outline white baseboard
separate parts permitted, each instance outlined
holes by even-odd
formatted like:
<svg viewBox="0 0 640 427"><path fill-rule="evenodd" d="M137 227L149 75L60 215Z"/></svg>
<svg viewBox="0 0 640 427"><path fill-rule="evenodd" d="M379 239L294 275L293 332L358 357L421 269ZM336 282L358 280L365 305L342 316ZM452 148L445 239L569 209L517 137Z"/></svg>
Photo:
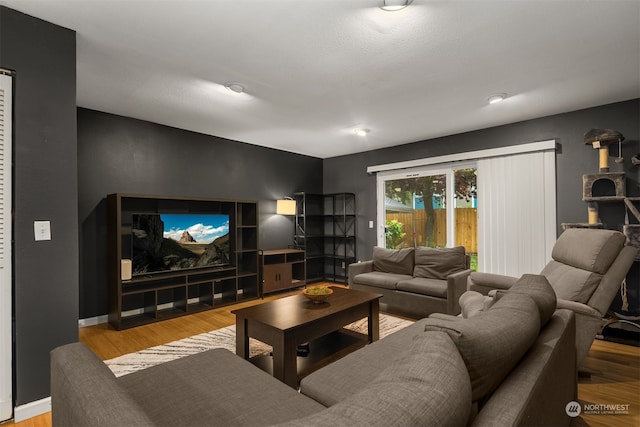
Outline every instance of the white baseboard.
<svg viewBox="0 0 640 427"><path fill-rule="evenodd" d="M80 328L90 326L106 323L108 322L108 315L104 315L100 316L90 318L80 319L79 319L78 323Z"/></svg>
<svg viewBox="0 0 640 427"><path fill-rule="evenodd" d="M17 423L28 419L51 411L51 397L47 397L37 401L26 403L28 404L21 405L14 408L14 421Z"/></svg>

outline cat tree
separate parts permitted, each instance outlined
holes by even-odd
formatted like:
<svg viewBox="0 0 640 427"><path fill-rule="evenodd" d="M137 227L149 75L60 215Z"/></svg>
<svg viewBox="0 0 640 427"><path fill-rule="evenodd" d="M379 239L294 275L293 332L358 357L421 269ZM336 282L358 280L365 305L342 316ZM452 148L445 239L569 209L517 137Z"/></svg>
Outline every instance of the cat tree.
<svg viewBox="0 0 640 427"><path fill-rule="evenodd" d="M609 166L610 146L618 145L618 155L615 159L616 163L623 164L624 160L621 155L621 145L625 138L620 132L608 129L592 129L584 135L584 143L591 146L599 151L599 173L583 175L583 199L587 204L588 223L563 223L561 228L604 228L604 224L600 221L598 209L599 203L623 202L626 210L625 223L622 228L629 245L640 248L640 211L635 204L640 202L640 197L626 197L626 181L624 172L610 172ZM624 335L624 331L630 333L636 341L640 327L638 323L638 318L629 317L616 312L603 328L603 334L606 340L608 334ZM626 279L621 285L622 311L628 311L627 286ZM629 223L630 217L635 218L635 223ZM632 165L637 166L640 162L632 161ZM640 254L636 260L636 262L640 261Z"/></svg>

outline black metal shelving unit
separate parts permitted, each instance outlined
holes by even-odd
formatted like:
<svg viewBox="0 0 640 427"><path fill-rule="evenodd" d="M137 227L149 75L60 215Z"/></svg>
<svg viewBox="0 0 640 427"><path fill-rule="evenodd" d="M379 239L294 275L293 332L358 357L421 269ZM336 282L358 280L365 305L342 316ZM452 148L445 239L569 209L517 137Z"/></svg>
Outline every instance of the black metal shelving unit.
<svg viewBox="0 0 640 427"><path fill-rule="evenodd" d="M348 265L356 261L356 202L354 193L312 194L300 192L293 195L296 205L294 240L294 246L306 251L306 269L307 273L306 282L311 283L321 281L328 281L340 283L347 283L347 275Z"/></svg>

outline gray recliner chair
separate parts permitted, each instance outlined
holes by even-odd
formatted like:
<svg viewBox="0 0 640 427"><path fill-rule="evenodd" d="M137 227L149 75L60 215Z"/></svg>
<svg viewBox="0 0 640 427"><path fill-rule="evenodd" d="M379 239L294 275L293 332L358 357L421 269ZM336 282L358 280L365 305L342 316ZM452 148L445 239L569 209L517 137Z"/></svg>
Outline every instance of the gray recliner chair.
<svg viewBox="0 0 640 427"><path fill-rule="evenodd" d="M552 253L552 259L539 274L545 276L557 295L557 308L566 308L574 311L576 319L576 342L578 365L584 360L596 335L603 326L603 319L637 255L639 249L625 245L625 236L616 230L586 229L566 229L556 241ZM486 295L492 290L508 290L519 278L488 273L472 272L468 279L467 289Z"/></svg>

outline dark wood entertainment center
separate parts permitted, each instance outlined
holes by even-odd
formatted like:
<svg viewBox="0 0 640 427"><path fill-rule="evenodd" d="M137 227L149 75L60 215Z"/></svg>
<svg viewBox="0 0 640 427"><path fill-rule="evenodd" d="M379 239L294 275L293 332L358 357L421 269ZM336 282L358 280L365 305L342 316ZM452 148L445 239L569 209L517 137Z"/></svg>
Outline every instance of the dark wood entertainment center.
<svg viewBox="0 0 640 427"><path fill-rule="evenodd" d="M174 197L120 194L109 194L107 198L108 214L108 247L109 323L118 330L129 328L200 311L257 298L259 294L258 201ZM140 214L172 214L176 213L197 214L223 214L229 216L229 264L222 266L213 266L152 273L123 278L122 261L132 259L132 216Z"/></svg>

